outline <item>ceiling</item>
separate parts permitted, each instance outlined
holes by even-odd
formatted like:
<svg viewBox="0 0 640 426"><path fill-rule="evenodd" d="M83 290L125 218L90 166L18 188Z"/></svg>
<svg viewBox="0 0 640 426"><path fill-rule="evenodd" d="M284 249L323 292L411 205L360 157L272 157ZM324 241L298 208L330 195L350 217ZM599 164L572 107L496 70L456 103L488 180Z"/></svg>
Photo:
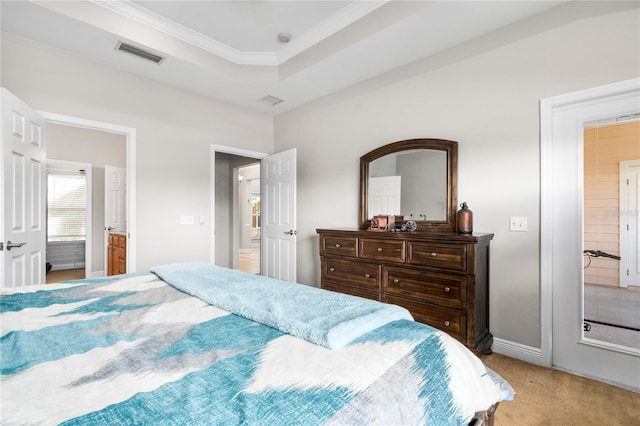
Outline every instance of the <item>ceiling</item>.
<svg viewBox="0 0 640 426"><path fill-rule="evenodd" d="M1 31L12 33L69 51L115 68L241 106L276 115L393 69L424 58L560 5L566 1L345 1L186 1L13 1L1 0ZM165 58L159 65L114 49L119 40ZM267 95L284 100L273 106L258 102ZM279 33L289 33L290 41L284 44L278 40Z"/></svg>

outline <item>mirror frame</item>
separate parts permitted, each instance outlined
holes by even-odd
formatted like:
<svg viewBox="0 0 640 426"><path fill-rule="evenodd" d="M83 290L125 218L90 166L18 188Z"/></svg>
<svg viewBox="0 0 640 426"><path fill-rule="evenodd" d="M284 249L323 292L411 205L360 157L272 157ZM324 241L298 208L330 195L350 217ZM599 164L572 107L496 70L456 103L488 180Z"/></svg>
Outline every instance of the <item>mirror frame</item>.
<svg viewBox="0 0 640 426"><path fill-rule="evenodd" d="M360 194L359 223L361 229L368 229L370 225L370 219L367 212L369 163L386 155L407 150L422 149L438 150L447 152L447 207L445 220L439 221L415 221L417 225L417 231L436 232L446 233L457 232L456 216L457 208L457 167L458 159L457 152L458 146L457 142L443 139L409 139L388 144L371 151L360 158Z"/></svg>

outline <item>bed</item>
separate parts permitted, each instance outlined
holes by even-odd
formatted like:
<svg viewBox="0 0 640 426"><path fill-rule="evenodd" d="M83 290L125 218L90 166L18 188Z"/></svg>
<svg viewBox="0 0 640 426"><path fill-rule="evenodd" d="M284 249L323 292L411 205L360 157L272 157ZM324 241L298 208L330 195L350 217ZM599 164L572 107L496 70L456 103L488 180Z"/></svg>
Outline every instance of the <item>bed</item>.
<svg viewBox="0 0 640 426"><path fill-rule="evenodd" d="M1 356L0 424L112 425L116 424L191 425L276 425L413 424L458 425L491 423L493 411L500 401L513 399L513 388L459 342L440 331L414 321L404 308L201 263L183 263L158 266L149 272L3 290L0 299Z"/></svg>

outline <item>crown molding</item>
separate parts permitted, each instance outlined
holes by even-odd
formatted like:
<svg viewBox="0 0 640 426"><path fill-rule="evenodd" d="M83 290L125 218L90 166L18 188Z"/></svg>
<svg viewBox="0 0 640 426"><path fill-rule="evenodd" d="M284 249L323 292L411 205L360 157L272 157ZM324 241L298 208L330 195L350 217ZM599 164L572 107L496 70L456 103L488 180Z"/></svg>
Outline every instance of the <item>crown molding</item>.
<svg viewBox="0 0 640 426"><path fill-rule="evenodd" d="M91 0L93 3L162 32L187 43L239 65L279 65L311 47L388 2L389 0L353 2L340 12L295 38L291 43L285 45L276 52L259 52L241 51L227 45L129 1L99 0Z"/></svg>
<svg viewBox="0 0 640 426"><path fill-rule="evenodd" d="M343 29L389 2L391 0L380 0L378 1L354 1L338 13L323 21L319 24L300 35L296 36L293 41L285 45L275 53L278 65L283 63Z"/></svg>

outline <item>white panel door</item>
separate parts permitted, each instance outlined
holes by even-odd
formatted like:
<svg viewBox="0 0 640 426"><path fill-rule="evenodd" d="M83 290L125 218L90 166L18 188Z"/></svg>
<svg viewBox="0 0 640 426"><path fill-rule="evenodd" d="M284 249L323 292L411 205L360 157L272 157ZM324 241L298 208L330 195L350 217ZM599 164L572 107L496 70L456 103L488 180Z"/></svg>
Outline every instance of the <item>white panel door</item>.
<svg viewBox="0 0 640 426"><path fill-rule="evenodd" d="M126 169L105 165L105 226L108 231L117 232L126 232Z"/></svg>
<svg viewBox="0 0 640 426"><path fill-rule="evenodd" d="M640 211L640 160L620 161L620 206L621 210L620 221L620 253L621 257L620 270L620 287L636 286L640 286L640 214L637 213Z"/></svg>
<svg viewBox="0 0 640 426"><path fill-rule="evenodd" d="M296 158L296 150L292 149L262 158L261 174L262 198L262 224L263 228L262 271L264 275L292 282L296 281Z"/></svg>
<svg viewBox="0 0 640 426"><path fill-rule="evenodd" d="M3 246L0 252L0 287L11 287L45 283L45 271L46 229L45 223L46 177L46 156L43 129L45 120L26 104L2 87L1 92L1 142L2 168L0 189L1 193L0 220L2 222L0 240Z"/></svg>
<svg viewBox="0 0 640 426"><path fill-rule="evenodd" d="M105 165L105 186L104 191L105 196L104 219L105 226L104 249L104 255L105 275L107 275L108 263L108 234L114 232L127 233L126 203L126 194L127 188L126 169L107 165ZM128 261L129 257L129 249L127 251L127 272L129 269Z"/></svg>
<svg viewBox="0 0 640 426"><path fill-rule="evenodd" d="M370 177L368 183L368 211L371 218L376 215L400 215L401 205L401 176L385 176L383 177Z"/></svg>

